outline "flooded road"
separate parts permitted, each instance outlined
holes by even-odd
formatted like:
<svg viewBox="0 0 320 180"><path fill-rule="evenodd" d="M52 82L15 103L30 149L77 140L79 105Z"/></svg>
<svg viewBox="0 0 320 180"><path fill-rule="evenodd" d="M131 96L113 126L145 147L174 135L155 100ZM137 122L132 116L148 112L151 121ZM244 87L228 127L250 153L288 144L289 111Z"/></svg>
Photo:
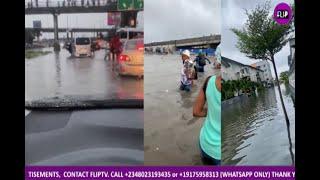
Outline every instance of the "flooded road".
<svg viewBox="0 0 320 180"><path fill-rule="evenodd" d="M25 159L26 165L89 165L93 166L98 165L102 166L111 165L142 165L144 156L143 149L143 109L118 109L99 109L95 110L85 109L78 110L48 111L25 110ZM26 80L25 91L26 101L41 100L47 104L55 100L68 102L68 98L76 97L75 101L87 100L86 98L102 100L109 99L130 99L143 99L143 80L132 77L121 77L116 73L112 71L111 63L103 60L104 54L104 50L96 51L94 58L71 58L69 53L63 49L59 54L51 53L47 55L25 60L25 70Z"/></svg>
<svg viewBox="0 0 320 180"><path fill-rule="evenodd" d="M121 77L116 73L112 71L110 63L103 60L104 54L104 50L96 51L94 58L76 58L70 57L69 51L62 49L59 54L53 52L47 55L41 56L31 59L25 59L25 95L26 101L33 100L38 100L44 98L58 97L62 98L66 96L96 96L100 98L111 99L111 98L120 99L143 98L143 81L133 77ZM53 51L53 48L45 48L44 51Z"/></svg>
<svg viewBox="0 0 320 180"><path fill-rule="evenodd" d="M242 97L236 102L230 105L222 105L222 164L229 165L291 165L292 163L289 148L289 144L286 124L281 104L277 87L267 89L256 96L246 97ZM289 92L284 85L281 85L282 92L290 123L290 127L293 150L293 154L295 151L295 109Z"/></svg>
<svg viewBox="0 0 320 180"><path fill-rule="evenodd" d="M181 57L178 55L151 55L145 54L145 75L144 126L144 139L145 165L201 165L201 162L198 141L200 131L204 118L194 118L192 114L192 107L196 97L206 77L213 73L212 65L206 65L204 74L198 74L198 79L193 86L191 92L187 93L179 90L180 80L180 72L182 65Z"/></svg>

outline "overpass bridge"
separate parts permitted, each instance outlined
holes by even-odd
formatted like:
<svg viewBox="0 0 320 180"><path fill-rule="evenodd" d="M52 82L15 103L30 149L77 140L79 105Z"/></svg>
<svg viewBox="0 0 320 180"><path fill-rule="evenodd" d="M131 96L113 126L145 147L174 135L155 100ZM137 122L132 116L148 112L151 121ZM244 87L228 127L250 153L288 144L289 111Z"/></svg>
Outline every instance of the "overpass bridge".
<svg viewBox="0 0 320 180"><path fill-rule="evenodd" d="M91 32L96 33L97 35L97 37L99 33L106 32L109 34L111 32L115 30L112 28L59 28L58 31L58 33L67 33L67 37L69 37L69 33L71 34L71 38L73 38L73 33L78 32L90 33ZM54 33L55 31L55 29L53 28L38 28L26 27L25 29L30 31L39 30L40 32L49 33Z"/></svg>
<svg viewBox="0 0 320 180"><path fill-rule="evenodd" d="M221 40L221 35L211 35L209 36L197 37L193 38L189 38L177 40L164 41L158 42L147 43L146 42L145 47L166 47L171 49L173 48L177 49L178 47L179 49L190 48L199 49L214 48L214 49L220 44Z"/></svg>
<svg viewBox="0 0 320 180"><path fill-rule="evenodd" d="M109 32L115 29L109 28L60 28L59 27L58 32ZM36 29L40 31L41 32L49 33L53 33L54 32L54 28L37 28L27 27L24 29L29 30L36 30Z"/></svg>
<svg viewBox="0 0 320 180"><path fill-rule="evenodd" d="M69 3L66 1L39 0L38 1L34 0L33 1L25 2L25 14L29 15L36 14L52 14L56 13L61 14L68 14L89 13L99 13L112 12L116 12L118 11L117 6L117 0L102 0L98 1L98 0L93 1L81 0L76 0ZM95 2L95 4L92 3Z"/></svg>

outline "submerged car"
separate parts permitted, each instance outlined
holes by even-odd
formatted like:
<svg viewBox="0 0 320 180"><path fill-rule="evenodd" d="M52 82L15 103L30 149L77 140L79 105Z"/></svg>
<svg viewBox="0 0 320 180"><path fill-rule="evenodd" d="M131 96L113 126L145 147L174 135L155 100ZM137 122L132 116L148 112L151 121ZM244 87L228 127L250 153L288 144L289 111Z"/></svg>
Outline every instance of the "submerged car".
<svg viewBox="0 0 320 180"><path fill-rule="evenodd" d="M124 43L122 52L118 57L118 73L121 75L126 75L137 76L141 78L143 77L144 71L144 43L143 38L139 38L141 39L134 39L128 40Z"/></svg>

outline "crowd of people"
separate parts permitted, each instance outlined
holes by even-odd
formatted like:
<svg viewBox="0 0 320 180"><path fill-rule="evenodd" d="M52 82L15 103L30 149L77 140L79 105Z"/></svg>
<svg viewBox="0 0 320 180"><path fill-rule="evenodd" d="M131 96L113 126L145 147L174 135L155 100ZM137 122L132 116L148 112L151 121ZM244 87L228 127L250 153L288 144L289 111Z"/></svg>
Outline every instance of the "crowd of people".
<svg viewBox="0 0 320 180"><path fill-rule="evenodd" d="M191 58L191 55L189 50L184 50L181 55L182 58L183 68L181 71L181 81L180 90L184 90L189 92L191 89L191 85L193 84L193 80L197 80L198 78L198 72L204 72L204 67L206 66L206 62L210 63L211 65L211 61L205 56L205 54L200 52L193 61Z"/></svg>
<svg viewBox="0 0 320 180"><path fill-rule="evenodd" d="M213 61L213 67L215 72L220 72L207 77L201 88L195 101L193 107L193 115L196 117L205 117L203 125L200 131L199 140L199 148L201 153L201 157L203 164L208 165L221 165L221 78L221 60L219 50L217 50L216 55ZM207 60L209 64L211 64L210 60L201 52L194 60L191 59L190 50L184 50L181 54L182 63L181 76L180 90L183 91L190 92L192 88L193 81L197 80L197 72L204 72L204 68Z"/></svg>

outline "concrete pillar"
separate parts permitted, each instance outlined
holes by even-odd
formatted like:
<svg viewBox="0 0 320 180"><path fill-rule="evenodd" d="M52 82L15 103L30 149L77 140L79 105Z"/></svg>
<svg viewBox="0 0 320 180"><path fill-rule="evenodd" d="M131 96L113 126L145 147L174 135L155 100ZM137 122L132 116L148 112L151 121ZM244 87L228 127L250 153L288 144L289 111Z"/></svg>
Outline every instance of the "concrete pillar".
<svg viewBox="0 0 320 180"><path fill-rule="evenodd" d="M71 39L73 39L73 31L71 31Z"/></svg>
<svg viewBox="0 0 320 180"><path fill-rule="evenodd" d="M60 47L58 33L58 14L54 13L53 15L54 19L54 51L60 51Z"/></svg>

